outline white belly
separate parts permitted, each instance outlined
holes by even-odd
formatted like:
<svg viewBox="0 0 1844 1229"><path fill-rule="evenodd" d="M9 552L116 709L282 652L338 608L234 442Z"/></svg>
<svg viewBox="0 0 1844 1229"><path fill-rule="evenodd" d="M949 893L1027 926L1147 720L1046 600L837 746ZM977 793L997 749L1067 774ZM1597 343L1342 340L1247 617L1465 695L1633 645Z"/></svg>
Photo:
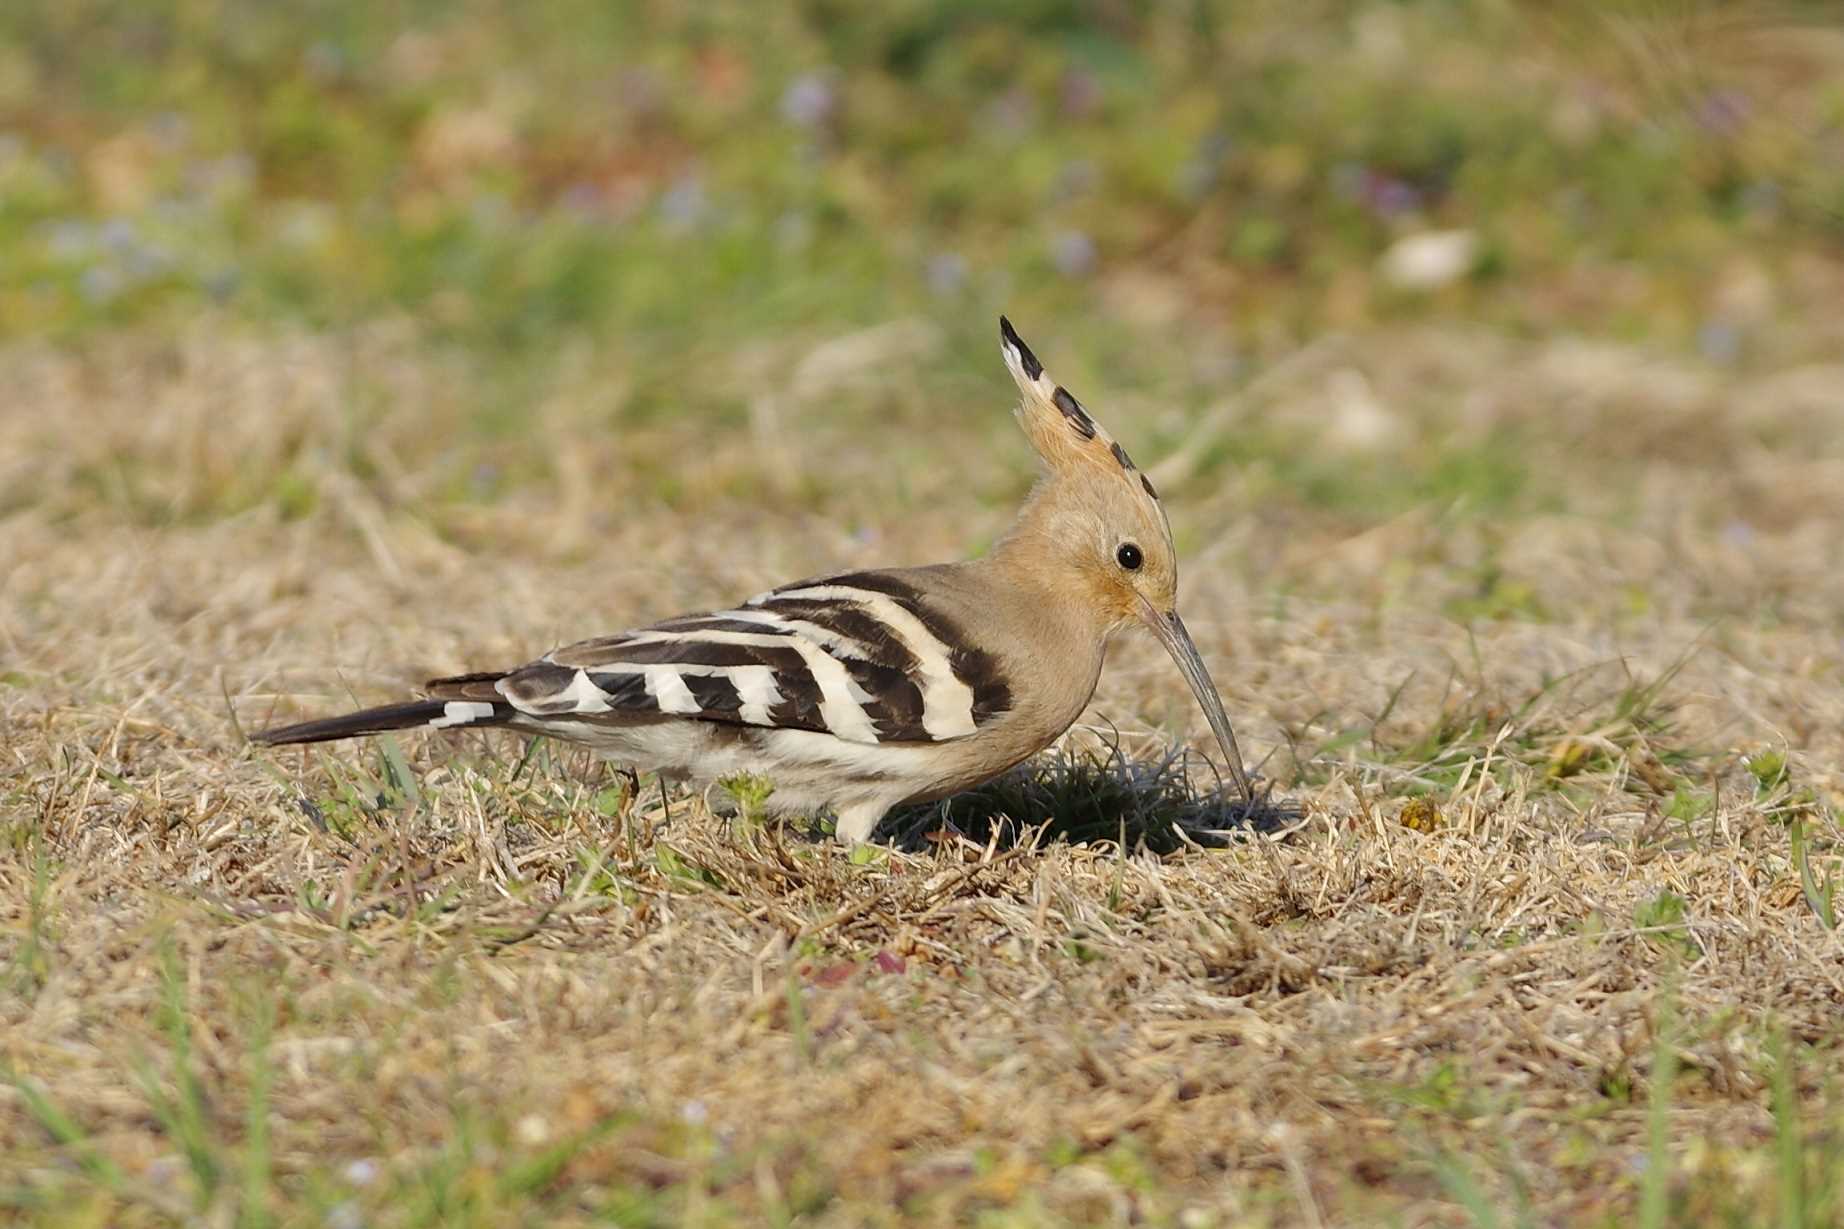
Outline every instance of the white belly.
<svg viewBox="0 0 1844 1229"><path fill-rule="evenodd" d="M829 808L841 817L875 807L875 815L907 799L938 793L944 784L956 784L963 759L956 744L880 744L853 742L815 731L780 729L739 729L700 721L671 721L615 726L552 717L526 728L586 745L608 760L700 787L744 774L765 779L775 788L766 805L770 813L810 815Z"/></svg>

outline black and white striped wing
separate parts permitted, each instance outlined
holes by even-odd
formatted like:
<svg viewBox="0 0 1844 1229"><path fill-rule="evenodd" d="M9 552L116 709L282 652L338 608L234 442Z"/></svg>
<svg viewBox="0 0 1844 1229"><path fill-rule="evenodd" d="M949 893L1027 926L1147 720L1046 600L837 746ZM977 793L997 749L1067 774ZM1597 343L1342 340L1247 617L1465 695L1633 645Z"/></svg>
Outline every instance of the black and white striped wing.
<svg viewBox="0 0 1844 1229"><path fill-rule="evenodd" d="M699 720L762 728L811 730L856 743L935 742L968 736L1011 705L1010 690L994 658L970 644L965 631L900 575L874 572L819 578L763 594L734 609L681 617L645 628L567 646L496 681L496 691L527 717L615 723L666 719Z"/></svg>

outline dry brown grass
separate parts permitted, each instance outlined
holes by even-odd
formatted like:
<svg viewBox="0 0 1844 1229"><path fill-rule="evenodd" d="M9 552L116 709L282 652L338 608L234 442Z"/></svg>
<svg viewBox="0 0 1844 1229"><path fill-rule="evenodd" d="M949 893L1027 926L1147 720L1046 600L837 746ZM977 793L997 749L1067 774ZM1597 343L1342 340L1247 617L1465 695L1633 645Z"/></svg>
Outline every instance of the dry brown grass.
<svg viewBox="0 0 1844 1229"><path fill-rule="evenodd" d="M411 785L374 746L255 755L232 723L388 696L420 677L479 666L826 567L952 555L999 526L1004 509L963 495L949 440L908 441L919 475L904 497L952 515L879 514L879 471L867 466L816 509L788 491L679 506L592 476L637 473L621 439L592 433L494 508L434 500L452 467L443 385L466 376L387 340L285 345L203 337L170 349L6 355L0 383L31 389L35 412L0 419L4 501L0 780L0 1193L44 1224L861 1224L1306 1224L1591 1223L1632 1215L1657 1174L1674 1224L1837 1212L1839 1046L1844 938L1820 922L1792 860L1789 819L1809 833L1813 876L1840 875L1835 810L1844 803L1843 594L1834 545L1844 520L1844 373L1742 375L1600 350L1415 334L1356 343L1342 362L1390 417L1394 452L1349 452L1352 471L1388 466L1436 434L1521 432L1548 511L1503 518L1423 503L1375 524L1277 495L1262 465L1196 480L1172 502L1188 552L1185 608L1253 757L1307 815L1285 838L1157 857L1108 845L985 848L954 840L861 863L776 830L732 831L691 798L623 800L619 779L576 757L494 740L404 740ZM1202 724L1154 647L1129 643L1110 664L1093 714L1140 754ZM1338 388L1315 376L1238 412L1318 447ZM377 422L353 428L337 375L373 361L398 394ZM318 494L302 519L281 520L267 491L286 473ZM746 438L698 458L726 473L746 470ZM840 440L840 455L873 456L870 434ZM973 469L995 483L1021 449ZM837 406L780 406L796 425Z"/></svg>

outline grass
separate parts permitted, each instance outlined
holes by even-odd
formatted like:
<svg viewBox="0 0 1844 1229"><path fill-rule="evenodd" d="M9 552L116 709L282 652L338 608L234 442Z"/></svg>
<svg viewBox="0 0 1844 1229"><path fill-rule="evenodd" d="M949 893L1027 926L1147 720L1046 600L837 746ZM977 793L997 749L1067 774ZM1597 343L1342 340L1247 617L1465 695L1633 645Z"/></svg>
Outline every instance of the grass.
<svg viewBox="0 0 1844 1229"><path fill-rule="evenodd" d="M0 12L0 386L0 603L0 1215L38 1226L785 1225L1833 1225L1842 1217L1838 889L1844 875L1839 439L1840 35L1824 4L1509 4L888 6L841 21L829 6L319 4L310 29L287 7L85 1ZM1030 479L990 334L1001 309L1153 474L1175 520L1185 613L1267 789L1253 809L1219 790L1201 715L1157 647L1124 637L1088 714L1049 754L971 794L896 815L856 856L760 817L768 781L729 782L737 817L546 742L476 734L266 753L241 732L830 569L951 558L990 543ZM1470 263L1418 289L1394 279L1401 244L1433 231L1471 232Z"/></svg>
<svg viewBox="0 0 1844 1229"><path fill-rule="evenodd" d="M1600 527L1600 551L1652 563L1625 570L1667 612L1636 625L1623 593L1577 570L1576 526L1542 521L1508 532L1502 554L1538 578L1555 620L1456 619L1449 601L1464 540L1401 551L1415 571L1356 591L1321 584L1322 552L1363 550L1324 528L1257 587L1221 565L1187 569L1186 607L1276 802L1298 809L1283 839L1175 840L1169 820L1216 830L1226 817L1167 740L1201 724L1156 647L1123 642L1088 723L1057 754L986 790L892 823L894 845L865 860L607 773L562 747L510 739L423 740L254 757L235 735L287 704L316 708L385 695L413 676L526 650L609 601L606 576L680 515L663 509L575 559L523 554L577 516L562 499L482 524L471 548L443 543L414 509L381 510L369 534L331 507L299 520L252 515L136 535L133 555L103 549L121 521L15 517L4 530L23 565L8 618L68 628L17 658L8 751L6 1199L36 1223L593 1223L1096 1223L1127 1209L1150 1223L1284 1223L1430 1217L1503 1224L1628 1219L1664 1200L1666 1223L1827 1223L1837 1215L1835 1047L1824 894L1839 873L1835 725L1809 722L1829 704L1827 615L1704 616L1728 568L1755 567L1760 589L1801 549L1795 533L1738 558L1656 552L1658 527ZM810 540L789 558L783 526L715 519L698 547L714 565L614 595L613 623L837 562L949 549L930 522L892 521L877 544ZM61 566L73 533L87 533L118 578L105 584ZM1210 499L1174 500L1175 516L1207 523ZM1291 509L1255 504L1256 529L1287 524Z"/></svg>

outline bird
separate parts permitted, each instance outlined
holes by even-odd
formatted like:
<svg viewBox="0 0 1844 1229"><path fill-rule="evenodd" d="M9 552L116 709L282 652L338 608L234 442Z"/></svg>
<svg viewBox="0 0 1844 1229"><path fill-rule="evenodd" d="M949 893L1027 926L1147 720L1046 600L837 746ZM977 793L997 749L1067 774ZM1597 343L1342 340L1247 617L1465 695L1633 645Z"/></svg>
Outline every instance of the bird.
<svg viewBox="0 0 1844 1229"><path fill-rule="evenodd" d="M1109 645L1130 628L1147 628L1170 655L1207 718L1238 792L1253 802L1252 786L1221 698L1177 609L1177 559L1167 514L1153 483L1080 401L1053 378L1003 315L999 349L1020 394L1015 415L1040 462L1040 473L1007 531L980 557L936 565L838 572L770 589L729 608L693 613L559 647L520 667L434 679L419 699L256 732L252 740L269 745L305 744L407 729L454 730L506 727L581 744L626 769L706 788L747 776L767 781L766 816L832 816L834 837L849 845L865 842L892 807L940 799L978 786L1037 754L1065 733L1091 701Z"/></svg>

